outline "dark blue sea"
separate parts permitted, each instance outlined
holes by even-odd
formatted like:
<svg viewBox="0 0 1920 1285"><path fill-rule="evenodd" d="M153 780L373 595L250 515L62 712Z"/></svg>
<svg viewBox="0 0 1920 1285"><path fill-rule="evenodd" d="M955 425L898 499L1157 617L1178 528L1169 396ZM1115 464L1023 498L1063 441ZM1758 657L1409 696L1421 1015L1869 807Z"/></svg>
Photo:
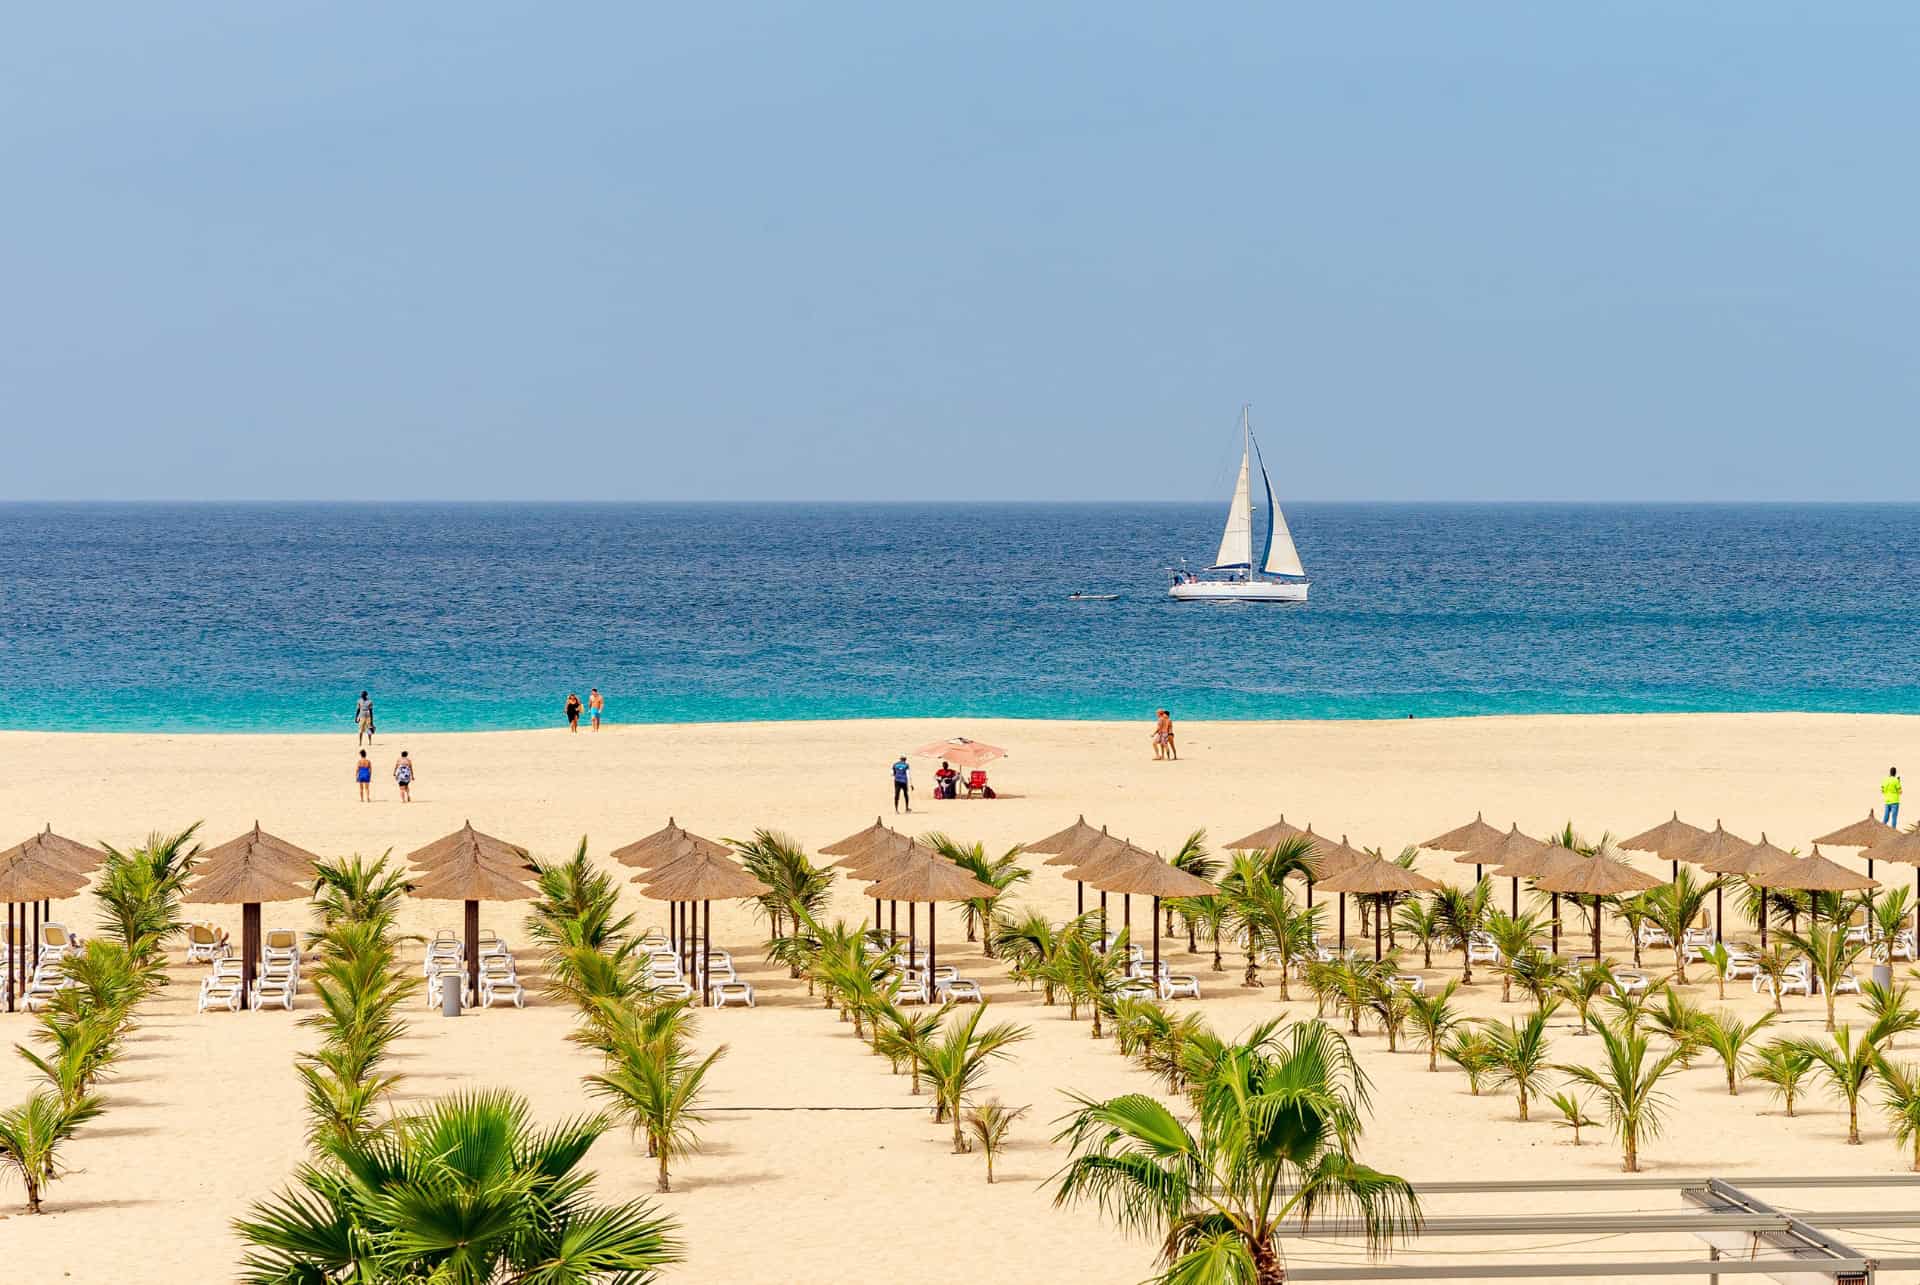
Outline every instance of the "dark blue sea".
<svg viewBox="0 0 1920 1285"><path fill-rule="evenodd" d="M1166 598L1164 568L1181 557L1204 564L1218 540L1223 505L0 505L0 726L17 729L314 730L348 727L358 691L372 689L384 725L428 731L556 725L566 693L601 687L613 722L939 715L1142 719L1163 704L1183 718L1357 718L1580 711L1799 710L1920 712L1920 506L1290 505L1293 530L1314 584L1307 607L1178 605ZM1119 593L1112 603L1070 603L1073 590Z"/></svg>

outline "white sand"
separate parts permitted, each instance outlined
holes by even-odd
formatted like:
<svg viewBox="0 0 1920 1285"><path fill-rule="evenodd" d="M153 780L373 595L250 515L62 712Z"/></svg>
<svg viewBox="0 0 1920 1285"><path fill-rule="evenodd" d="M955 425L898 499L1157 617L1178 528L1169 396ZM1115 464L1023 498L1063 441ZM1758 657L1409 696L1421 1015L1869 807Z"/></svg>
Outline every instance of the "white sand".
<svg viewBox="0 0 1920 1285"><path fill-rule="evenodd" d="M941 734L966 733L1012 750L991 776L1007 793L996 801L920 802L909 822L1001 847L1053 831L1080 814L1166 851L1196 825L1227 839L1279 815L1391 851L1474 814L1539 833L1571 818L1585 834L1636 832L1678 807L1686 818L1791 846L1866 813L1887 763L1913 760L1920 719L1775 715L1617 717L1182 725L1180 763L1151 761L1147 726L970 720L654 727L381 738L373 805L355 802L352 736L153 736L0 734L0 842L11 843L50 820L61 834L122 844L201 818L210 844L254 822L323 853L408 851L466 820L550 856L588 835L595 855L659 827L669 813L701 834L739 837L764 824L819 847L886 814L892 756ZM990 1189L978 1155L958 1156L887 1068L757 954L762 930L740 907L715 908L716 933L760 988L763 1006L703 1017L702 1040L732 1047L715 1074L707 1152L686 1162L661 1206L682 1222L690 1259L671 1278L688 1281L835 1281L887 1262L902 1280L1131 1281L1148 1273L1153 1248L1121 1237L1088 1211L1056 1211L1042 1182L1064 1158L1047 1140L1068 1092L1153 1091L1152 1081L961 944L958 912L942 915L942 956L983 981L999 1015L1031 1024L1035 1037L992 1075L990 1093L1034 1107ZM194 1016L192 973L182 967L166 996L152 1003L124 1071L107 1086L109 1113L69 1150L78 1171L51 1188L48 1217L9 1216L0 1231L10 1279L169 1281L227 1279L240 1251L228 1221L285 1180L303 1152L293 1056L310 1038L288 1014ZM1604 1135L1576 1151L1542 1113L1522 1126L1509 1096L1470 1097L1458 1073L1426 1074L1423 1053L1390 1054L1371 1032L1358 1042L1377 1093L1365 1158L1413 1178L1609 1174L1619 1157ZM1643 1156L1650 1173L1897 1172L1906 1163L1875 1109L1865 1111L1866 1146L1844 1146L1844 1113L1818 1089L1795 1121L1753 1088L1731 1100L1710 1057L1672 1081L1675 1111ZM465 1083L513 1086L549 1117L588 1109L578 1082L591 1060L564 1040L568 1014L541 1003L447 1021L420 1008L403 1049L408 1095L431 1095ZM1204 1013L1223 1030L1283 1011L1272 990L1241 991L1232 958L1225 974L1202 972ZM610 1135L592 1156L605 1199L650 1193L653 1167L625 1135ZM1071 910L1073 887L1047 868L1017 896L1057 912ZM415 803L399 805L387 769L403 744L420 763ZM1818 1033L1820 1000L1788 999L1792 1033ZM0 1059L0 1101L17 1100L28 1082L24 1063ZM456 923L457 906L417 902L409 928ZM1582 1061L1596 1043L1563 1029L1555 1056ZM483 921L519 939L520 908L488 908ZM1474 1012L1499 1012L1497 982L1470 993ZM303 909L268 907L266 922L305 926ZM55 910L78 927L95 918L85 900ZM858 886L844 886L837 907L859 916ZM1423 869L1454 878L1446 859L1427 856ZM0 1200L17 1212L19 1187L3 1185ZM215 907L211 917L237 929L237 912ZM18 1016L4 1019L9 1040L28 1029ZM1739 1007L1761 1007L1743 983ZM635 897L644 921L664 916Z"/></svg>

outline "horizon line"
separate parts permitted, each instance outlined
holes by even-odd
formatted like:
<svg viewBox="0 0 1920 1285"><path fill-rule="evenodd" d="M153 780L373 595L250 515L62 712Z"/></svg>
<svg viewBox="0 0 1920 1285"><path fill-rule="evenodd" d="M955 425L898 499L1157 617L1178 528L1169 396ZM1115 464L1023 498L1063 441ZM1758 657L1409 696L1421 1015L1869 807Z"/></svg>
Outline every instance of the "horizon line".
<svg viewBox="0 0 1920 1285"><path fill-rule="evenodd" d="M400 497L372 499L329 497L120 497L0 497L0 507L81 505L96 506L334 506L351 507L418 506L669 507L697 505L739 507L760 505L799 506L1082 506L1120 505L1149 506L1215 505L1216 498L1004 498L982 497L944 498L707 498L703 497L653 498ZM1673 506L1696 507L1782 506L1885 507L1920 504L1920 496L1905 498L1754 497L1750 498L1512 497L1294 497L1285 497L1286 504L1408 506L1436 505L1487 506Z"/></svg>

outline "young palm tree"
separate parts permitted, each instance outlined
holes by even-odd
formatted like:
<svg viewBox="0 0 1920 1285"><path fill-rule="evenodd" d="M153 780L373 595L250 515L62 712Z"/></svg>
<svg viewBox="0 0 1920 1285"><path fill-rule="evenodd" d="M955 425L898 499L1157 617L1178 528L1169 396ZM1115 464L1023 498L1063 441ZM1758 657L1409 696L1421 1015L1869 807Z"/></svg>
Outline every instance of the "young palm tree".
<svg viewBox="0 0 1920 1285"><path fill-rule="evenodd" d="M1581 1146L1580 1129L1595 1126L1597 1122L1587 1116L1585 1102L1575 1093L1566 1091L1552 1093L1548 1101L1559 1111L1561 1118L1552 1122L1557 1126L1571 1128L1573 1146Z"/></svg>
<svg viewBox="0 0 1920 1285"><path fill-rule="evenodd" d="M728 1050L723 1044L697 1062L678 1039L658 1039L625 1043L613 1049L608 1070L584 1077L590 1094L605 1101L615 1116L646 1137L648 1154L657 1159L657 1191L670 1192L670 1163L698 1149L698 1127L707 1121L699 1106L707 1073Z"/></svg>
<svg viewBox="0 0 1920 1285"><path fill-rule="evenodd" d="M1489 913L1491 884L1484 879L1469 890L1444 885L1431 895L1431 906L1442 936L1453 942L1462 955L1462 985L1473 985L1469 952L1470 937L1483 930Z"/></svg>
<svg viewBox="0 0 1920 1285"><path fill-rule="evenodd" d="M1017 917L1003 913L996 916L992 942L999 957L1010 961L1010 976L1017 982L1042 985L1044 1004L1051 1007L1056 1001L1056 982L1049 977L1048 966L1058 953L1063 930L1056 929L1046 913L1035 910L1028 910Z"/></svg>
<svg viewBox="0 0 1920 1285"><path fill-rule="evenodd" d="M1722 1062L1725 1070L1729 1095L1738 1095L1738 1081L1749 1060L1747 1047L1774 1019L1774 1014L1767 1012L1751 1023L1742 1021L1729 1011L1721 1010L1707 1016L1699 1027L1700 1038Z"/></svg>
<svg viewBox="0 0 1920 1285"><path fill-rule="evenodd" d="M965 1123L968 1131L985 1156L987 1183L994 1183L994 1160L1004 1145L1013 1124L1029 1112L1029 1107L1010 1108L1001 1103L997 1098L970 1107L966 1112Z"/></svg>
<svg viewBox="0 0 1920 1285"><path fill-rule="evenodd" d="M591 1174L575 1171L608 1122L595 1116L542 1130L533 1125L525 1100L498 1091L454 1095L370 1138L326 1144L322 1162L301 1167L296 1187L258 1204L234 1226L250 1247L240 1279L260 1285L299 1281L328 1285L379 1280L538 1281L569 1285L616 1280L647 1281L681 1257L673 1226L642 1201L603 1207L590 1203Z"/></svg>
<svg viewBox="0 0 1920 1285"><path fill-rule="evenodd" d="M83 1094L66 1101L55 1093L43 1091L32 1094L23 1104L0 1113L0 1169L13 1171L24 1183L28 1214L41 1214L45 1188L64 1171L58 1156L61 1146L71 1139L80 1126L98 1116L104 1107L99 1097Z"/></svg>
<svg viewBox="0 0 1920 1285"><path fill-rule="evenodd" d="M1683 1069L1689 1068L1701 1048L1707 1045L1711 1017L1700 1007L1684 999L1671 986L1662 986L1657 993L1662 1001L1657 1004L1649 1003L1640 1009L1638 1015L1649 1027L1665 1036L1680 1054L1679 1061Z"/></svg>
<svg viewBox="0 0 1920 1285"><path fill-rule="evenodd" d="M1790 932L1783 935L1788 946L1808 962L1810 972L1824 994L1826 1013L1826 1030L1831 1033L1835 1028L1835 989L1842 979L1851 973L1852 965L1866 947L1849 940L1845 928L1831 924L1811 924L1805 934Z"/></svg>
<svg viewBox="0 0 1920 1285"><path fill-rule="evenodd" d="M1022 850L1018 844L998 858L988 858L982 843L963 845L943 834L933 833L923 837L941 856L1002 893L1014 884L1031 879L1031 870L1019 865L1017 859ZM974 942L984 935L986 957L994 958L994 942L988 927L991 923L995 899L979 898L963 903L968 942Z"/></svg>
<svg viewBox="0 0 1920 1285"><path fill-rule="evenodd" d="M201 845L194 841L200 823L170 836L154 831L143 845L125 852L103 844L107 856L96 879L95 894L103 910L99 922L103 933L122 943L137 959L148 960L159 953L168 939L185 928L178 909Z"/></svg>
<svg viewBox="0 0 1920 1285"><path fill-rule="evenodd" d="M1618 989L1612 971L1603 960L1574 965L1556 981L1556 994L1573 1005L1579 1018L1580 1034L1585 1035L1592 1024L1592 1009L1605 991Z"/></svg>
<svg viewBox="0 0 1920 1285"><path fill-rule="evenodd" d="M1748 1077L1767 1085L1772 1096L1784 1099L1786 1116L1794 1117L1794 1107L1801 1085L1814 1066L1814 1059L1793 1040L1776 1039L1756 1051L1748 1066Z"/></svg>
<svg viewBox="0 0 1920 1285"><path fill-rule="evenodd" d="M1494 1068L1492 1043L1484 1032L1463 1026L1441 1045L1440 1053L1466 1073L1471 1095L1478 1096Z"/></svg>
<svg viewBox="0 0 1920 1285"><path fill-rule="evenodd" d="M1914 912L1913 890L1905 885L1883 892L1869 907L1869 927L1873 940L1874 957L1884 963L1890 963L1894 941L1906 927Z"/></svg>
<svg viewBox="0 0 1920 1285"><path fill-rule="evenodd" d="M1567 972L1567 965L1561 957L1551 954L1539 946L1529 946L1504 960L1502 968L1503 984L1509 981L1527 994L1536 1008L1546 1005L1551 997L1557 993Z"/></svg>
<svg viewBox="0 0 1920 1285"><path fill-rule="evenodd" d="M1466 1019L1453 1005L1452 1000L1459 987L1459 979L1450 979L1438 993L1416 993L1410 997L1409 1020L1425 1044L1429 1057L1429 1072L1437 1071L1440 1043Z"/></svg>
<svg viewBox="0 0 1920 1285"><path fill-rule="evenodd" d="M1097 950L1097 928L1090 932L1070 929L1064 936L1049 975L1068 995L1071 1020L1076 1019L1080 1005L1085 1004L1091 1009L1093 1039L1103 1038L1103 1017L1112 1011L1114 996L1126 978L1127 947L1129 935L1125 929L1116 935L1111 950Z"/></svg>
<svg viewBox="0 0 1920 1285"><path fill-rule="evenodd" d="M1628 895L1607 896L1601 900L1627 928L1632 948L1633 963L1635 968L1642 967L1642 927L1653 919L1653 905L1650 899L1651 891Z"/></svg>
<svg viewBox="0 0 1920 1285"><path fill-rule="evenodd" d="M1876 1055L1876 1070L1880 1083L1882 1107L1888 1117L1897 1144L1911 1146L1910 1169L1920 1173L1920 1067L1912 1063L1894 1063L1882 1056Z"/></svg>
<svg viewBox="0 0 1920 1285"><path fill-rule="evenodd" d="M1501 961L1494 967L1501 978L1501 1003L1510 1002L1514 978L1513 965L1515 959L1535 949L1534 940L1540 928L1539 921L1526 912L1516 917L1502 911L1495 910L1488 914L1485 931L1492 937Z"/></svg>
<svg viewBox="0 0 1920 1285"><path fill-rule="evenodd" d="M1810 1058L1814 1068L1846 1103L1848 1111L1848 1144L1860 1145L1858 1111L1860 1094L1874 1073L1879 1054L1870 1030L1855 1040L1853 1027L1840 1028L1828 1041L1800 1040L1795 1045Z"/></svg>
<svg viewBox="0 0 1920 1285"><path fill-rule="evenodd" d="M535 886L540 895L532 902L527 923L528 936L546 951L550 959L579 948L602 952L612 951L630 935L633 916L621 914L618 908L619 888L613 876L599 869L588 859L586 838L582 837L568 861L538 864ZM396 873L404 889L404 870Z"/></svg>
<svg viewBox="0 0 1920 1285"><path fill-rule="evenodd" d="M1703 960L1714 973L1718 1000L1725 1002L1725 986L1733 967L1733 956L1723 943L1715 942L1704 948L1702 952Z"/></svg>
<svg viewBox="0 0 1920 1285"><path fill-rule="evenodd" d="M1396 930L1407 933L1420 947L1425 971L1433 968L1432 956L1434 943L1445 940L1440 923L1429 900L1413 897L1402 903L1397 909L1394 919Z"/></svg>
<svg viewBox="0 0 1920 1285"><path fill-rule="evenodd" d="M814 866L797 840L782 832L761 828L749 842L727 841L738 850L742 866L769 889L754 899L757 912L768 921L770 942L798 933L803 920L823 912L837 873ZM799 977L796 963L789 959L790 976Z"/></svg>
<svg viewBox="0 0 1920 1285"><path fill-rule="evenodd" d="M1413 995L1406 986L1397 984L1393 980L1398 967L1397 961L1393 961L1393 968L1372 973L1368 976L1366 1006L1380 1021L1387 1040L1389 1053L1396 1052L1399 1033L1405 1028L1411 1016Z"/></svg>
<svg viewBox="0 0 1920 1285"><path fill-rule="evenodd" d="M1775 1014L1783 1013L1784 982L1798 956L1789 946L1777 940L1766 949L1755 957L1755 976L1771 991Z"/></svg>
<svg viewBox="0 0 1920 1285"><path fill-rule="evenodd" d="M1526 1122L1529 1118L1529 1094L1540 1087L1549 1069L1547 1023L1555 1006L1550 1005L1536 1010L1523 1021L1487 1023L1485 1030L1492 1066L1493 1084L1513 1086L1517 1096L1519 1121Z"/></svg>
<svg viewBox="0 0 1920 1285"><path fill-rule="evenodd" d="M1884 986L1869 979L1861 984L1863 1005L1872 1021L1871 1025L1878 1037L1875 1041L1884 1052L1893 1049L1898 1034L1920 1027L1920 1013L1909 1006L1910 986L1898 983Z"/></svg>
<svg viewBox="0 0 1920 1285"><path fill-rule="evenodd" d="M1651 890L1644 895L1649 920L1667 934L1673 947L1675 985L1689 985L1685 972L1686 955L1685 934L1699 919L1710 897L1723 884L1719 876L1704 882L1696 877L1692 867L1682 865L1671 881Z"/></svg>
<svg viewBox="0 0 1920 1285"><path fill-rule="evenodd" d="M393 929L409 882L405 867L392 865L390 852L370 862L358 854L344 860L324 860L314 865L315 889L313 902L322 927L310 939L316 948L323 948L329 933L338 925L349 923L371 925L384 934ZM581 842L582 861L586 841Z"/></svg>
<svg viewBox="0 0 1920 1285"><path fill-rule="evenodd" d="M931 1047L952 1005L945 1005L937 1010L903 1010L889 1003L876 1020L876 1048L893 1063L896 1074L903 1063L910 1068L910 1093L916 1097L921 1093L921 1069L927 1052Z"/></svg>
<svg viewBox="0 0 1920 1285"><path fill-rule="evenodd" d="M1649 1061L1649 1036L1625 1022L1594 1024L1603 1046L1604 1060L1599 1068L1565 1065L1557 1068L1576 1084L1592 1089L1607 1106L1609 1121L1623 1146L1623 1171L1638 1172L1639 1144L1659 1133L1668 1098L1658 1087L1660 1079L1680 1060L1679 1047Z"/></svg>
<svg viewBox="0 0 1920 1285"><path fill-rule="evenodd" d="M1242 987L1257 988L1264 985L1259 976L1259 961L1262 951L1274 943L1273 935L1278 926L1274 920L1276 908L1285 904L1286 892L1284 883L1276 885L1268 876L1266 863L1261 853L1235 852L1229 869L1217 884L1225 907L1224 925L1230 932L1239 936L1245 952L1246 962ZM1283 966L1283 986L1286 971Z"/></svg>
<svg viewBox="0 0 1920 1285"><path fill-rule="evenodd" d="M965 1101L983 1078L990 1062L1007 1057L1012 1047L1030 1037L1030 1028L1006 1022L981 1030L980 1024L991 1004L971 1006L965 1019L955 1018L928 1050L921 1067L935 1094L934 1121L951 1120L953 1133L953 1151L957 1154L967 1149L962 1130Z"/></svg>
<svg viewBox="0 0 1920 1285"><path fill-rule="evenodd" d="M1102 1101L1084 1097L1057 1140L1067 1141L1073 1155L1057 1179L1056 1205L1092 1202L1122 1226L1149 1231L1161 1240L1161 1285L1215 1281L1273 1285L1286 1279L1277 1233L1286 1223L1329 1219L1357 1223L1371 1249L1386 1250L1421 1226L1418 1196L1404 1179L1368 1168L1356 1156L1370 1089L1343 1039L1319 1022L1302 1022L1276 1043L1268 1030L1257 1030L1252 1041L1225 1047L1203 1084L1196 1082L1199 1108L1192 1122L1183 1122L1156 1099L1136 1093Z"/></svg>
<svg viewBox="0 0 1920 1285"><path fill-rule="evenodd" d="M1195 829L1186 838L1180 847L1169 860L1169 864L1197 878L1212 881L1222 870L1222 863L1209 853L1205 843L1206 833L1204 829ZM1197 949L1196 937L1203 916L1195 914L1191 902L1207 899L1173 898L1163 902L1167 917L1165 936L1174 937L1174 924L1176 912L1186 925L1188 938L1188 953L1195 953Z"/></svg>

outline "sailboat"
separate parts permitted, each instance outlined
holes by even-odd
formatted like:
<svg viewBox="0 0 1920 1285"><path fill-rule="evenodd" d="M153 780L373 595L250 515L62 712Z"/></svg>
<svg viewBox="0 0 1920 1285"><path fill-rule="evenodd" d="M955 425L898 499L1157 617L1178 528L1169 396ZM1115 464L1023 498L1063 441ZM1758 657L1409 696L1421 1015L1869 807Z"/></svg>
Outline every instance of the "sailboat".
<svg viewBox="0 0 1920 1285"><path fill-rule="evenodd" d="M1225 602L1307 602L1309 583L1250 427L1250 406L1242 406L1243 456L1216 560L1208 570L1219 575L1209 577L1175 569L1170 594L1175 600ZM1256 465L1265 495L1267 519L1264 544L1257 564L1253 556L1254 504L1251 477Z"/></svg>

